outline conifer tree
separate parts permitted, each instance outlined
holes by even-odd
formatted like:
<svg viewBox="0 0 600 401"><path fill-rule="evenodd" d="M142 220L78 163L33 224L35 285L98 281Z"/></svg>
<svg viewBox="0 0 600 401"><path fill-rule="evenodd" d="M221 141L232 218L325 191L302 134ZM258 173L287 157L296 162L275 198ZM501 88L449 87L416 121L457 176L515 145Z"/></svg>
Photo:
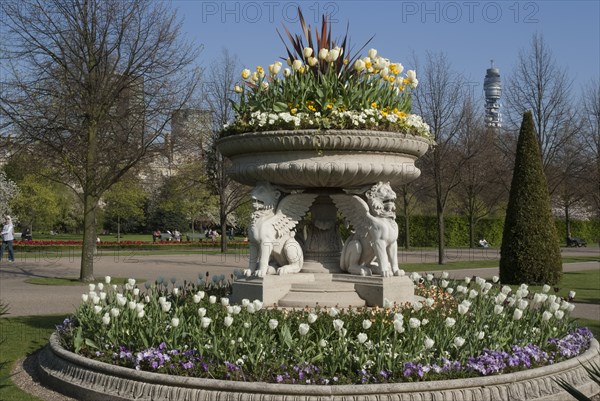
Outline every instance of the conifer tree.
<svg viewBox="0 0 600 401"><path fill-rule="evenodd" d="M506 284L557 284L562 274L562 264L557 233L551 209L547 183L544 173L540 149L531 112L524 112L523 119L517 145L517 151L505 221L500 262L500 280Z"/></svg>

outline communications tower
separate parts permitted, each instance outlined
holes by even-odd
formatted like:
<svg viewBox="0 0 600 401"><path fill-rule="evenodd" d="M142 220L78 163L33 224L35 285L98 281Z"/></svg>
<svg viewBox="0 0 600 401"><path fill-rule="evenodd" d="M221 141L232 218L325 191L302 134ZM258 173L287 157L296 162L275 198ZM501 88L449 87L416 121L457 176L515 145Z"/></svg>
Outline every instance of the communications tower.
<svg viewBox="0 0 600 401"><path fill-rule="evenodd" d="M485 105L485 121L486 127L495 128L500 128L502 121L500 110L501 105L499 102L501 95L501 83L499 69L494 67L494 63L491 59L491 68L487 69L484 81Z"/></svg>

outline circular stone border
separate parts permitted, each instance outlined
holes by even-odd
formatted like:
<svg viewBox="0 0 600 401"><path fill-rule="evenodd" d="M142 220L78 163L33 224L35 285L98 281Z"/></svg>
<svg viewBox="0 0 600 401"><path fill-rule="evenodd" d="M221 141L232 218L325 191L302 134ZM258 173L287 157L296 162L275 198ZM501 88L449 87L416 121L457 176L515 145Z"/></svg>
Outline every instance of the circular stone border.
<svg viewBox="0 0 600 401"><path fill-rule="evenodd" d="M40 380L46 385L74 398L90 401L158 400L247 401L263 400L280 401L315 401L319 400L352 401L368 401L465 400L486 400L490 401L515 400L562 401L570 397L553 379L563 379L575 386L578 390L589 396L600 393L600 387L590 379L582 364L600 363L600 344L593 338L590 348L582 355L553 365L509 374L465 379L372 385L336 385L332 386L318 385L310 386L285 384L240 382L175 376L134 370L88 359L64 349L60 344L58 336L55 332L50 338L49 345L42 350L38 358Z"/></svg>

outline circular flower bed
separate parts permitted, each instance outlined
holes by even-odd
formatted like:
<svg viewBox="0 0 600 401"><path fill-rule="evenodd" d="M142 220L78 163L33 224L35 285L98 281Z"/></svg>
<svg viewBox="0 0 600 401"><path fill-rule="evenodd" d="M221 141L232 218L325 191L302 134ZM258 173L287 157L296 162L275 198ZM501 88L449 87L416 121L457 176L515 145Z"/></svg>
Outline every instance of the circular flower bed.
<svg viewBox="0 0 600 401"><path fill-rule="evenodd" d="M577 356L589 348L593 336L587 328L577 328L567 319L573 304L546 292L530 293L526 284L516 289L479 278L457 282L441 277L421 276L413 272L411 278L419 284L417 293L425 298L412 304L360 309L324 308L293 310L266 307L258 300L245 300L239 305L231 305L226 295L229 288L223 277L178 286L175 280L146 284L143 290L131 279L122 287L111 285L109 277L103 285L91 285L75 315L56 329L64 348L92 359L129 368L173 375L241 381L320 385L390 383L487 376L544 366Z"/></svg>

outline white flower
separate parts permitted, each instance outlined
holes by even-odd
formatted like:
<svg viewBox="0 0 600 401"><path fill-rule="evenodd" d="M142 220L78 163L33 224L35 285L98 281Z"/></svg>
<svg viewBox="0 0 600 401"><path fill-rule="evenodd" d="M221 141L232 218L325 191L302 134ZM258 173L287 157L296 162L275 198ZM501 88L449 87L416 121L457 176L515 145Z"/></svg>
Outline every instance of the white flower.
<svg viewBox="0 0 600 401"><path fill-rule="evenodd" d="M394 325L394 329L399 333L403 333L405 330L403 326L403 321L401 320L394 320L393 325Z"/></svg>
<svg viewBox="0 0 600 401"><path fill-rule="evenodd" d="M480 331L477 336L478 340L480 340L484 339L485 335L485 332L484 331Z"/></svg>
<svg viewBox="0 0 600 401"><path fill-rule="evenodd" d="M171 308L171 302L165 302L161 304L162 311L166 313L167 311L168 313Z"/></svg>
<svg viewBox="0 0 600 401"><path fill-rule="evenodd" d="M96 287L97 286L93 283L91 283L87 286L89 287L89 291L94 291Z"/></svg>
<svg viewBox="0 0 600 401"><path fill-rule="evenodd" d="M108 313L107 313L102 317L102 321L104 325L109 325L110 321L110 317Z"/></svg>
<svg viewBox="0 0 600 401"><path fill-rule="evenodd" d="M335 47L329 51L327 55L326 59L328 62L332 62L336 61L341 54L341 50L339 47Z"/></svg>
<svg viewBox="0 0 600 401"><path fill-rule="evenodd" d="M194 294L192 298L193 302L196 304L200 303L201 302L201 298L198 294Z"/></svg>
<svg viewBox="0 0 600 401"><path fill-rule="evenodd" d="M268 69L270 74L273 75L277 75L281 69L282 67L282 63L278 61L274 63L270 65L269 65Z"/></svg>
<svg viewBox="0 0 600 401"><path fill-rule="evenodd" d="M99 304L101 299L101 298L96 295L92 296L92 303L95 304Z"/></svg>
<svg viewBox="0 0 600 401"><path fill-rule="evenodd" d="M263 306L263 302L259 300L254 300L253 303L255 310L256 311L257 311L261 310Z"/></svg>
<svg viewBox="0 0 600 401"><path fill-rule="evenodd" d="M285 78L286 76L286 78L290 76L292 72L290 68L285 68L283 74Z"/></svg>
<svg viewBox="0 0 600 401"><path fill-rule="evenodd" d="M313 54L313 49L309 47L305 47L303 50L304 57L307 58L311 57Z"/></svg>
<svg viewBox="0 0 600 401"><path fill-rule="evenodd" d="M95 314L99 314L102 310L102 307L98 305L95 305L94 308L94 312Z"/></svg>
<svg viewBox="0 0 600 401"><path fill-rule="evenodd" d="M413 88L415 88L418 84L418 80L416 77L416 72L413 70L408 70L406 74L406 78L408 81L409 85Z"/></svg>
<svg viewBox="0 0 600 401"><path fill-rule="evenodd" d="M241 311L241 306L237 305L234 305L232 309L232 314L236 315L240 313Z"/></svg>
<svg viewBox="0 0 600 401"><path fill-rule="evenodd" d="M366 342L368 338L367 334L362 332L357 335L357 339L360 344L362 344Z"/></svg>
<svg viewBox="0 0 600 401"><path fill-rule="evenodd" d="M559 303L555 302L554 302L549 305L548 309L553 313L559 310L560 308L560 307Z"/></svg>
<svg viewBox="0 0 600 401"><path fill-rule="evenodd" d="M321 339L319 342L319 346L323 348L327 346L328 344L328 343L325 339Z"/></svg>
<svg viewBox="0 0 600 401"><path fill-rule="evenodd" d="M478 296L478 292L473 289L472 288L469 292L469 298L472 299L477 297Z"/></svg>
<svg viewBox="0 0 600 401"><path fill-rule="evenodd" d="M446 328L447 327L453 327L455 325L456 321L456 320L450 317L447 317L445 321Z"/></svg>
<svg viewBox="0 0 600 401"><path fill-rule="evenodd" d="M332 307L328 312L329 316L334 317L336 317L339 313L338 309L337 309L334 307Z"/></svg>
<svg viewBox="0 0 600 401"><path fill-rule="evenodd" d="M127 298L122 295L124 294L117 294L116 301L117 299L117 304L120 306L125 306L127 303Z"/></svg>
<svg viewBox="0 0 600 401"><path fill-rule="evenodd" d="M492 282L495 283L497 283L499 281L499 277L497 276L493 276L492 278Z"/></svg>
<svg viewBox="0 0 600 401"><path fill-rule="evenodd" d="M293 61L292 65L292 69L296 71L300 70L301 67L302 69L303 64L302 60L297 59Z"/></svg>
<svg viewBox="0 0 600 401"><path fill-rule="evenodd" d="M505 286L502 287L501 292L506 295L508 295L512 290L510 286L505 285Z"/></svg>
<svg viewBox="0 0 600 401"><path fill-rule="evenodd" d="M449 288L446 290L448 294L452 294L454 291L454 289L453 288Z"/></svg>
<svg viewBox="0 0 600 401"><path fill-rule="evenodd" d="M518 310L519 309L524 310L526 309L528 305L528 301L524 299L520 299L516 302Z"/></svg>
<svg viewBox="0 0 600 401"><path fill-rule="evenodd" d="M568 298L571 299L575 298L576 292L574 291L570 291L568 294Z"/></svg>
<svg viewBox="0 0 600 401"><path fill-rule="evenodd" d="M554 316L557 320L561 320L564 316L564 312L562 310L558 310L554 312Z"/></svg>
<svg viewBox="0 0 600 401"><path fill-rule="evenodd" d="M443 279L447 279L449 277L449 273L447 271L443 271L441 275L442 280Z"/></svg>
<svg viewBox="0 0 600 401"><path fill-rule="evenodd" d="M354 69L358 72L360 72L364 70L366 66L364 61L360 59L357 59L354 64Z"/></svg>
<svg viewBox="0 0 600 401"><path fill-rule="evenodd" d="M502 305L495 305L494 308L494 314L498 315L502 313L504 308Z"/></svg>
<svg viewBox="0 0 600 401"><path fill-rule="evenodd" d="M320 50L318 55L321 60L326 60L328 56L329 52L329 50L325 48L320 49Z"/></svg>
<svg viewBox="0 0 600 401"><path fill-rule="evenodd" d="M485 285L486 281L486 280L480 277L476 277L475 280L477 284L481 288Z"/></svg>
<svg viewBox="0 0 600 401"><path fill-rule="evenodd" d="M228 306L229 304L229 298L223 297L220 300L222 305L224 306Z"/></svg>
<svg viewBox="0 0 600 401"><path fill-rule="evenodd" d="M178 327L180 322L179 318L175 317L174 316L171 320L171 326L175 328Z"/></svg>
<svg viewBox="0 0 600 401"><path fill-rule="evenodd" d="M549 321L553 315L553 313L549 311L544 311L542 315L542 320L545 321Z"/></svg>
<svg viewBox="0 0 600 401"><path fill-rule="evenodd" d="M145 305L141 303L137 303L135 309L137 313L138 311L138 313L143 310Z"/></svg>
<svg viewBox="0 0 600 401"><path fill-rule="evenodd" d="M111 282L111 276L105 276L105 282L106 284L110 284Z"/></svg>
<svg viewBox="0 0 600 401"><path fill-rule="evenodd" d="M202 317L201 320L201 327L204 328L208 328L208 327L212 321L213 320L207 317Z"/></svg>
<svg viewBox="0 0 600 401"><path fill-rule="evenodd" d="M120 312L121 311L117 308L112 308L110 311L110 315L115 318L119 316Z"/></svg>
<svg viewBox="0 0 600 401"><path fill-rule="evenodd" d="M513 320L520 320L523 314L523 312L522 310L517 308L517 309L514 310L513 316Z"/></svg>
<svg viewBox="0 0 600 401"><path fill-rule="evenodd" d="M224 317L224 326L226 327L230 327L232 324L234 320L232 316L228 315Z"/></svg>
<svg viewBox="0 0 600 401"><path fill-rule="evenodd" d="M129 286L133 287L134 285L135 287L136 282L137 281L133 278L129 278L128 281Z"/></svg>
<svg viewBox="0 0 600 401"><path fill-rule="evenodd" d="M315 66L318 62L318 59L314 57L309 57L307 61L307 64L311 67Z"/></svg>
<svg viewBox="0 0 600 401"><path fill-rule="evenodd" d="M243 79L248 79L251 75L251 71L249 69L245 69L243 70L241 75Z"/></svg>
<svg viewBox="0 0 600 401"><path fill-rule="evenodd" d="M200 317L204 317L206 315L207 311L205 308L202 307L198 309L198 314Z"/></svg>
<svg viewBox="0 0 600 401"><path fill-rule="evenodd" d="M428 337L426 337L424 341L424 346L427 350L428 349L432 348L435 343L435 341Z"/></svg>
<svg viewBox="0 0 600 401"><path fill-rule="evenodd" d="M142 310L138 312L137 315L138 318L143 318L145 316L145 312L146 311Z"/></svg>
<svg viewBox="0 0 600 401"><path fill-rule="evenodd" d="M430 282L432 281L434 277L433 274L427 274L426 276L426 280Z"/></svg>
<svg viewBox="0 0 600 401"><path fill-rule="evenodd" d="M449 284L450 283L446 280L442 280L441 283L441 288L447 288L447 287Z"/></svg>
<svg viewBox="0 0 600 401"><path fill-rule="evenodd" d="M315 322L317 320L318 316L314 313L310 313L307 318L308 322L311 324Z"/></svg>
<svg viewBox="0 0 600 401"><path fill-rule="evenodd" d="M249 303L251 304L248 304L246 308L248 313L253 314L257 311L256 310L255 307L253 303Z"/></svg>
<svg viewBox="0 0 600 401"><path fill-rule="evenodd" d="M137 309L136 308L137 303L134 301L129 301L128 304L128 308L131 310Z"/></svg>
<svg viewBox="0 0 600 401"><path fill-rule="evenodd" d="M427 307L432 307L435 302L436 301L432 298L429 297L425 299L425 303Z"/></svg>
<svg viewBox="0 0 600 401"><path fill-rule="evenodd" d="M465 277L465 278L464 280L467 285L471 282L471 277Z"/></svg>
<svg viewBox="0 0 600 401"><path fill-rule="evenodd" d="M459 304L458 307L458 313L461 315L463 315L467 313L471 304L467 301L466 300Z"/></svg>
<svg viewBox="0 0 600 401"><path fill-rule="evenodd" d="M343 328L344 323L343 321L339 319L335 319L333 322L333 324L334 330L339 331Z"/></svg>
<svg viewBox="0 0 600 401"><path fill-rule="evenodd" d="M545 293L549 292L551 288L549 285L545 284L544 284L542 288L542 292Z"/></svg>
<svg viewBox="0 0 600 401"><path fill-rule="evenodd" d="M377 50L373 48L372 48L370 49L369 49L368 53L368 57L372 59L375 59L377 55Z"/></svg>
<svg viewBox="0 0 600 401"><path fill-rule="evenodd" d="M415 301L412 305L413 310L416 312L420 311L422 309L423 305L421 302L417 301Z"/></svg>
<svg viewBox="0 0 600 401"><path fill-rule="evenodd" d="M299 326L298 330L300 335L303 336L307 334L310 328L310 326L306 323L301 323Z"/></svg>
<svg viewBox="0 0 600 401"><path fill-rule="evenodd" d="M243 92L243 88L239 85L235 85L234 87L234 91L237 93L241 93Z"/></svg>
<svg viewBox="0 0 600 401"><path fill-rule="evenodd" d="M83 302L87 302L89 298L88 294L82 294L81 297Z"/></svg>
<svg viewBox="0 0 600 401"><path fill-rule="evenodd" d="M459 348L463 346L465 342L465 339L461 337L455 337L453 342L456 347Z"/></svg>
<svg viewBox="0 0 600 401"><path fill-rule="evenodd" d="M209 298L209 303L211 304L215 304L217 299L216 296L212 295Z"/></svg>
<svg viewBox="0 0 600 401"><path fill-rule="evenodd" d="M269 87L269 83L267 81L263 81L262 83L261 81L261 87L263 90L267 90Z"/></svg>
<svg viewBox="0 0 600 401"><path fill-rule="evenodd" d="M133 291L133 295L135 296L139 296L140 290L139 288L134 288Z"/></svg>
<svg viewBox="0 0 600 401"><path fill-rule="evenodd" d="M362 326L364 330L368 330L372 325L372 322L369 320L363 320L362 325Z"/></svg>
<svg viewBox="0 0 600 401"><path fill-rule="evenodd" d="M419 319L415 318L410 318L408 323L411 328L415 329L420 327L421 323L421 322Z"/></svg>
<svg viewBox="0 0 600 401"><path fill-rule="evenodd" d="M497 294L495 298L495 303L498 304L503 304L507 297L507 295L501 292Z"/></svg>
<svg viewBox="0 0 600 401"><path fill-rule="evenodd" d="M243 325L243 327L247 329L251 327L251 323L249 322L244 322Z"/></svg>
<svg viewBox="0 0 600 401"><path fill-rule="evenodd" d="M278 326L278 320L274 319L270 319L268 323L268 325L271 330L275 330Z"/></svg>

